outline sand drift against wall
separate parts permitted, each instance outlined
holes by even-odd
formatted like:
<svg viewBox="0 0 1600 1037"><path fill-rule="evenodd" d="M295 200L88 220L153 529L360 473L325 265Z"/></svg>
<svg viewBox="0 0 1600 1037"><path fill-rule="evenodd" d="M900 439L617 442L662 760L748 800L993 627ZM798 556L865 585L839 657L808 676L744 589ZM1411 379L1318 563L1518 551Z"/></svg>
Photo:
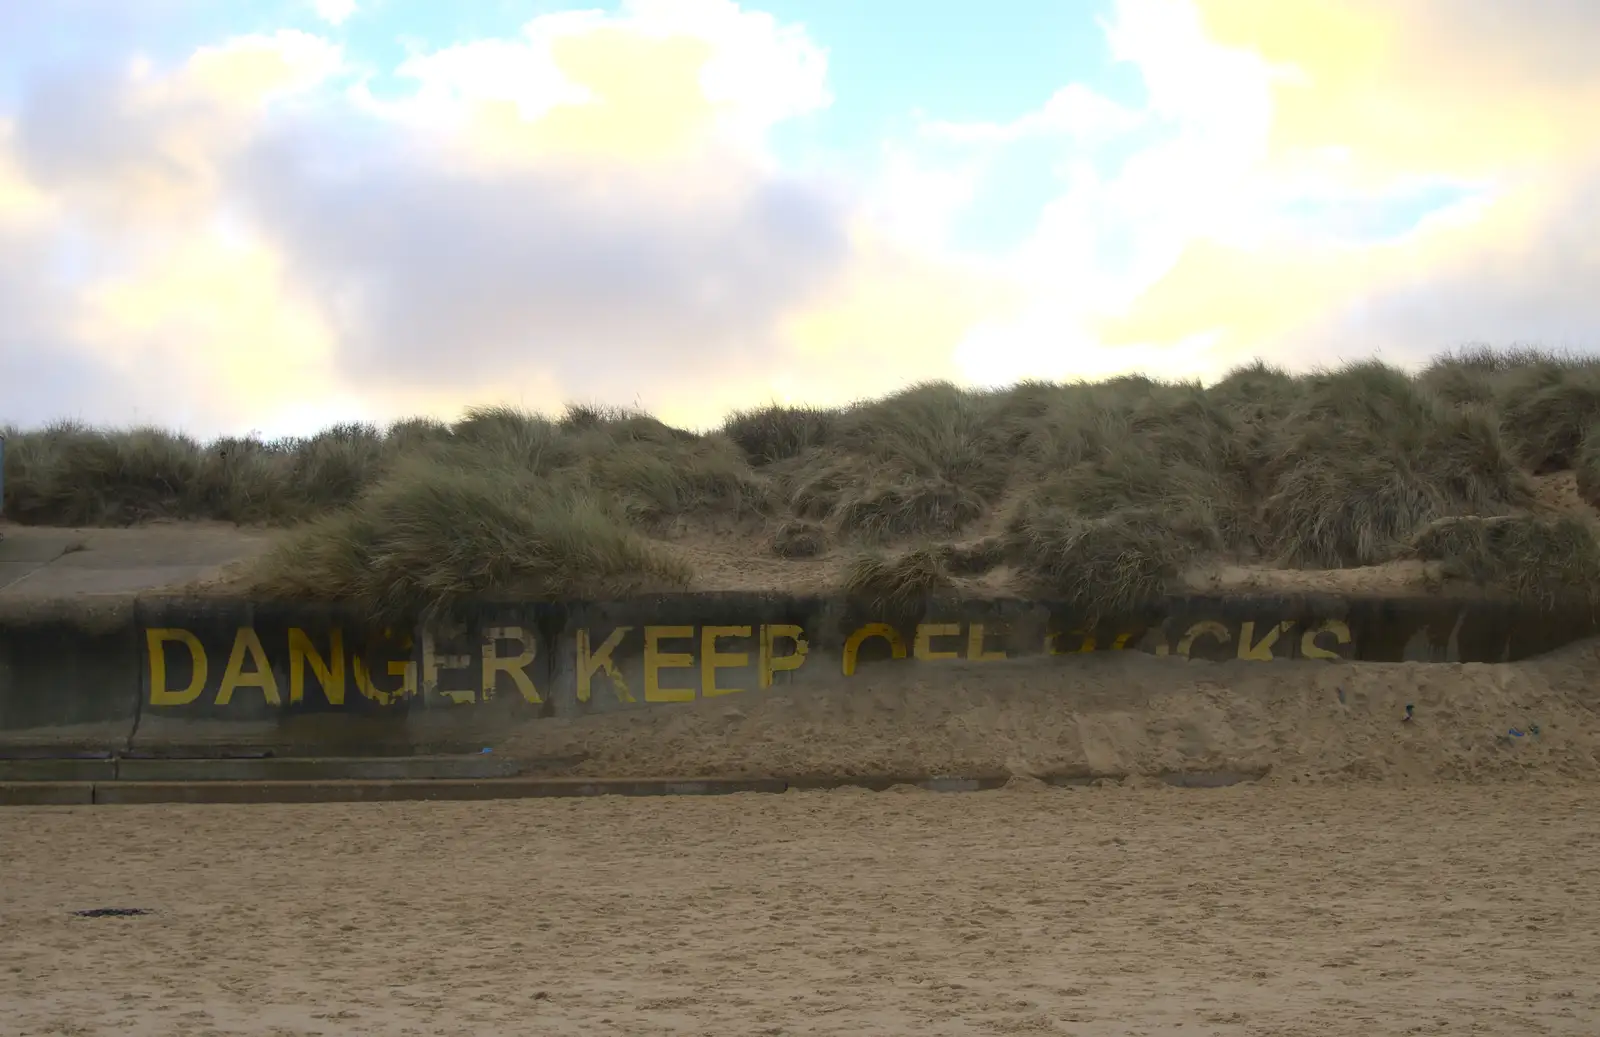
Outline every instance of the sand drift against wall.
<svg viewBox="0 0 1600 1037"><path fill-rule="evenodd" d="M1516 664L1374 663L1339 665L1286 661L1265 668L1246 662L1192 662L1130 655L883 670L838 684L735 702L710 701L669 709L539 721L514 727L497 750L525 757L584 757L575 773L622 776L679 775L1073 774L1084 773L1153 775L1168 771L1272 768L1268 781L1374 779L1406 780L1600 776L1600 642L1591 641L1543 658ZM1414 705L1414 720L1402 721L1407 703Z"/></svg>

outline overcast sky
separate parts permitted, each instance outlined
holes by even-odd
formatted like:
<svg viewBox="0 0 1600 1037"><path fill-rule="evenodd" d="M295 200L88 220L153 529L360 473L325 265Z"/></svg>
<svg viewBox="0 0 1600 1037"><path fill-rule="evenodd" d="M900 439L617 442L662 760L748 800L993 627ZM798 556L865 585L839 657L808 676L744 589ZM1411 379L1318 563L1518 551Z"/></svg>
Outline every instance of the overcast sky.
<svg viewBox="0 0 1600 1037"><path fill-rule="evenodd" d="M729 409L777 401L836 404L934 377L984 385L1132 372L1206 378L1257 355L1296 369L1376 354L1406 364L1471 341L1600 350L1600 131L1600 4L1589 0L996 0L988 4L899 0L631 0L605 7L538 0L36 0L0 4L0 423L161 424L201 435L304 432L334 421L453 415L479 402L555 410L568 400L637 404L684 425L709 426Z"/></svg>

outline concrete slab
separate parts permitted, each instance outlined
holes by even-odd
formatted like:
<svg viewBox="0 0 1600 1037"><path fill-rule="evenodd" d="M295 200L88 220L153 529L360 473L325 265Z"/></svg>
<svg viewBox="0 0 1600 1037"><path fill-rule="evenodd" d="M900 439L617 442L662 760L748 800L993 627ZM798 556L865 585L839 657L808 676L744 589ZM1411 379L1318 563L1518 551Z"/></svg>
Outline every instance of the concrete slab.
<svg viewBox="0 0 1600 1037"><path fill-rule="evenodd" d="M73 529L8 525L0 546L0 597L71 598L87 595L126 595L177 588L214 578L225 567L253 558L269 546L274 536L270 531L245 529L218 523L160 523L127 529Z"/></svg>
<svg viewBox="0 0 1600 1037"><path fill-rule="evenodd" d="M0 759L0 782L89 782L114 780L117 772L117 763L110 759Z"/></svg>
<svg viewBox="0 0 1600 1037"><path fill-rule="evenodd" d="M71 531L50 530L39 536L33 535L33 530L8 527L7 535L0 539L0 593L19 584L61 557L77 542L71 535Z"/></svg>
<svg viewBox="0 0 1600 1037"><path fill-rule="evenodd" d="M493 800L525 798L573 798L612 795L633 796L722 795L738 793L780 793L793 789L867 788L879 791L896 786L911 786L938 792L971 792L997 788L1005 783L995 778L844 778L799 780L769 779L560 779L513 777L508 778L458 779L254 781L0 781L0 805L235 804ZM1169 783L1198 788L1216 788L1260 777L1252 772L1184 772L1185 781L1171 781L1179 775L1163 776Z"/></svg>
<svg viewBox="0 0 1600 1037"><path fill-rule="evenodd" d="M44 567L45 562L22 561L0 561L0 593L4 593L7 589L23 580L38 570Z"/></svg>
<svg viewBox="0 0 1600 1037"><path fill-rule="evenodd" d="M58 529L45 529L7 525L5 529L6 535L0 542L0 564L28 564L41 565L54 561L83 540L74 530Z"/></svg>
<svg viewBox="0 0 1600 1037"><path fill-rule="evenodd" d="M0 760L11 761L57 761L61 760L84 761L113 761L118 755L114 750L64 748L57 745L7 745L0 741Z"/></svg>
<svg viewBox="0 0 1600 1037"><path fill-rule="evenodd" d="M416 714L285 713L277 712L260 719L182 719L146 710L124 756L170 759L273 758L381 758L472 756L485 747L493 747L505 730L505 720L491 711L472 709L420 711Z"/></svg>
<svg viewBox="0 0 1600 1037"><path fill-rule="evenodd" d="M74 806L91 805L94 801L94 784L89 782L0 782L0 806Z"/></svg>
<svg viewBox="0 0 1600 1037"><path fill-rule="evenodd" d="M320 758L195 759L121 759L115 769L115 780L157 782L267 781L355 781L476 780L513 777L521 773L521 765L514 759L484 755L458 757ZM5 773L0 763L0 776Z"/></svg>
<svg viewBox="0 0 1600 1037"><path fill-rule="evenodd" d="M159 588L181 586L203 578L212 571L210 567L177 565L134 567L115 566L98 568L68 565L63 559L53 564L40 567L23 579L15 582L1 593L34 597L72 597L88 595L128 595Z"/></svg>
<svg viewBox="0 0 1600 1037"><path fill-rule="evenodd" d="M788 787L782 780L632 780L594 781L512 778L475 780L244 782L111 782L94 785L93 801L97 804L214 803L284 803L478 800L596 796L713 795L746 792L781 793Z"/></svg>

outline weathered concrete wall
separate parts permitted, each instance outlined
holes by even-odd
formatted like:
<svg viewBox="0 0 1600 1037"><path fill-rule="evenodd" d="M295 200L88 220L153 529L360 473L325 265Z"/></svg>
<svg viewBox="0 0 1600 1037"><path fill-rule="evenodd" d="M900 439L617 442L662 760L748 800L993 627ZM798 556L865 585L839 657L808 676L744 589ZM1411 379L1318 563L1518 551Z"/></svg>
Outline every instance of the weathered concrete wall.
<svg viewBox="0 0 1600 1037"><path fill-rule="evenodd" d="M131 603L84 612L58 608L0 617L0 750L17 745L68 752L109 748L125 742L142 708L137 677L143 661L138 645L136 611Z"/></svg>
<svg viewBox="0 0 1600 1037"><path fill-rule="evenodd" d="M753 594L699 594L568 605L480 605L452 629L383 631L338 608L207 600L148 600L87 630L63 616L27 625L0 621L0 748L54 746L122 752L215 753L256 748L323 754L457 752L489 744L507 722L656 706L785 687L832 684L872 667L1128 650L1206 660L1510 661L1539 654L1597 632L1593 614L1577 611L1540 612L1487 601L1346 599L1326 597L1176 598L1155 614L1087 629L1063 608L1021 601L935 601L911 614L884 614L837 600Z"/></svg>

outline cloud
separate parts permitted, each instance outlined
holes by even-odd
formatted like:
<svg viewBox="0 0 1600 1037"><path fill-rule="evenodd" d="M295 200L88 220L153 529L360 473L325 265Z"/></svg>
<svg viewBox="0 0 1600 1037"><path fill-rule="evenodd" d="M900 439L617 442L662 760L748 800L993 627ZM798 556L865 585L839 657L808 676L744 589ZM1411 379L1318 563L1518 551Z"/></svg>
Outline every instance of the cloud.
<svg viewBox="0 0 1600 1037"><path fill-rule="evenodd" d="M1504 10L1490 3L1336 3L1312 0L1119 0L1103 26L1111 51L1141 77L1144 103L1127 105L1071 83L1035 109L1004 121L976 124L925 123L928 138L994 151L1054 140L1060 193L1042 209L1029 239L1005 258L1009 277L1023 296L975 320L954 350L955 365L965 379L991 385L1026 377L1097 377L1130 370L1209 378L1258 355L1297 368L1373 352L1408 363L1467 341L1544 341L1577 348L1600 348L1600 297L1593 296L1596 256L1581 230L1600 191L1600 145L1570 128L1600 106L1600 68L1582 57L1600 37L1600 12L1591 3L1535 2L1501 33ZM981 169L959 182L970 199L992 189ZM923 181L957 169L934 160Z"/></svg>
<svg viewBox="0 0 1600 1037"><path fill-rule="evenodd" d="M1600 146L1572 129L1583 111L1600 110L1600 69L1580 57L1600 36L1600 14L1592 5L1557 1L1529 4L1510 20L1492 3L1329 3L1322 0L1199 0L1188 10L1153 0L1113 34L1146 77L1154 106L1175 105L1185 123L1199 128L1190 157L1209 173L1195 183L1170 151L1145 165L1144 197L1179 198L1189 217L1171 265L1122 311L1099 315L1091 337L1113 349L1140 349L1206 338L1213 368L1263 354L1299 367L1372 352L1409 362L1468 341L1556 341L1579 348L1600 348L1600 300L1587 290L1598 271L1592 247L1578 231L1600 192ZM1428 182L1451 188L1392 233L1352 237L1295 214L1307 205L1357 219ZM1217 86L1230 80L1217 69L1223 60L1237 60L1231 100ZM1190 57L1159 52L1186 38Z"/></svg>
<svg viewBox="0 0 1600 1037"><path fill-rule="evenodd" d="M200 50L171 74L155 74L144 60L121 65L64 63L34 81L21 106L14 135L15 160L30 183L93 216L113 221L170 220L195 216L217 201L219 163L248 140L264 106L286 95L311 89L334 73L339 64L338 49L310 35L286 30L271 36L247 36Z"/></svg>
<svg viewBox="0 0 1600 1037"><path fill-rule="evenodd" d="M188 60L183 73L184 84L219 103L235 108L254 109L278 99L315 88L339 71L343 58L340 47L312 34L291 30L282 30L270 35L259 34L233 38L223 45L202 47Z"/></svg>
<svg viewBox="0 0 1600 1037"><path fill-rule="evenodd" d="M988 317L1007 312L1020 301L1016 285L1004 272L984 264L931 256L864 222L854 230L851 263L828 295L793 313L785 322L784 339L793 345L792 365L774 380L775 399L835 405L893 391L910 383L938 379L961 380L957 351L970 329Z"/></svg>
<svg viewBox="0 0 1600 1037"><path fill-rule="evenodd" d="M585 10L545 16L528 23L518 39L478 40L414 56L401 65L397 74L415 82L416 93L389 112L453 126L481 158L515 164L535 163L553 156L651 162L714 149L758 150L765 132L779 122L826 107L832 100L826 84L826 54L798 27L781 25L769 14L744 10L731 0L630 0L619 16Z"/></svg>
<svg viewBox="0 0 1600 1037"><path fill-rule="evenodd" d="M358 9L357 0L311 0L311 5L317 16L331 25L336 27L340 26L356 14Z"/></svg>
<svg viewBox="0 0 1600 1037"><path fill-rule="evenodd" d="M631 385L689 384L712 369L730 377L760 369L773 349L773 318L825 287L849 256L840 211L828 196L805 182L714 165L685 182L676 168L658 171L552 162L528 170L464 172L435 164L403 146L369 150L360 170L345 176L318 175L318 158L336 148L340 126L316 124L266 139L242 164L239 181L255 225L267 229L275 249L292 259L292 278L302 297L317 300L340 341L339 363L344 377L372 387L417 380L446 384L492 372L508 382L535 366L577 395L605 395L625 370Z"/></svg>
<svg viewBox="0 0 1600 1037"><path fill-rule="evenodd" d="M729 407L795 392L836 395L873 378L840 379L841 366L883 374L960 328L932 326L938 313L966 320L976 294L963 273L876 237L862 221L860 198L837 184L781 171L765 147L770 127L828 105L825 55L800 29L720 0L668 3L640 0L613 16L582 12L537 18L514 38L472 41L413 56L397 70L415 89L399 96L338 87L357 75L334 44L302 32L243 37L199 49L167 68L122 60L59 66L30 82L8 147L16 183L0 178L0 204L48 213L30 247L67 260L71 277L20 302L33 321L25 338L0 339L8 369L45 355L51 392L23 400L22 381L0 382L0 413L38 419L67 399L93 409L95 421L125 421L150 407L200 432L282 431L309 420L398 417L414 409L447 417L469 403L507 401L548 409L572 398L638 402L683 423L711 424ZM122 393L89 391L88 374ZM927 306L921 292L941 293L943 305Z"/></svg>
<svg viewBox="0 0 1600 1037"><path fill-rule="evenodd" d="M785 315L831 292L852 263L847 205L825 185L776 170L763 157L759 130L827 103L824 62L802 33L720 0L689 3L638 2L614 18L586 11L536 19L514 40L475 41L410 58L399 70L418 85L410 98L279 122L233 167L239 202L287 261L295 297L313 302L333 332L339 378L377 392L419 383L462 388L487 381L512 391L536 371L545 391L571 398L617 398L620 389L654 407L700 424L716 418L701 404L708 381L766 387L789 347L781 332Z"/></svg>
<svg viewBox="0 0 1600 1037"><path fill-rule="evenodd" d="M68 415L94 421L190 424L215 430L238 418L251 423L269 410L307 354L327 348L309 320L277 292L276 257L263 254L229 213L228 161L247 144L272 106L316 88L340 67L338 49L304 33L236 37L198 50L174 67L160 71L145 59L63 61L30 80L14 121L0 125L0 263L8 267L7 333L0 335L0 416L32 423Z"/></svg>
<svg viewBox="0 0 1600 1037"><path fill-rule="evenodd" d="M104 355L80 337L74 323L80 310L71 275L77 249L71 239L53 232L51 209L29 203L26 207L0 207L0 311L6 318L0 325L0 426L10 423L30 427L61 419L104 421L163 420L171 424L185 420L184 406L162 406L175 398L157 397L156 392L175 388L171 381L139 376L150 372L130 371L121 357ZM0 200L6 195L3 137L0 133Z"/></svg>
<svg viewBox="0 0 1600 1037"><path fill-rule="evenodd" d="M1308 347L1330 356L1371 350L1405 363L1469 342L1526 343L1590 352L1600 351L1600 305L1592 287L1600 281L1600 257L1589 229L1600 198L1600 161L1582 167L1554 171L1484 207L1467 206L1434 221L1402 244L1390 248L1384 262L1354 277L1361 291L1346 293L1344 306L1331 308L1300 333Z"/></svg>
<svg viewBox="0 0 1600 1037"><path fill-rule="evenodd" d="M33 183L21 167L16 152L14 123L0 118L0 228L11 228L38 223L48 218L52 209L51 198L43 189Z"/></svg>
<svg viewBox="0 0 1600 1037"><path fill-rule="evenodd" d="M1600 68L1584 60L1600 33L1593 5L1542 0L1499 29L1489 0L1446 5L1415 0L1119 0L1103 26L1110 51L1139 74L1141 96L1115 98L1098 85L1064 82L1027 111L982 124L926 118L907 139L884 141L875 162L828 178L783 162L774 129L829 109L828 52L803 29L726 0L633 0L618 11L545 14L507 36L450 41L381 69L318 34L288 31L215 38L150 55L139 48L162 18L199 17L180 0L130 0L103 38L24 61L12 29L55 40L63 26L0 5L0 55L11 87L0 96L0 420L38 421L74 410L93 421L155 420L204 432L303 431L307 422L454 413L469 403L506 401L548 409L570 399L636 402L691 425L770 398L834 404L935 376L992 384L1029 376L1208 375L1257 354L1299 365L1376 350L1405 360L1473 338L1538 338L1587 346L1600 328L1596 254L1584 231L1600 195L1600 144L1569 129L1600 104ZM1022 244L973 256L958 248L960 221L1006 201L1003 177L1035 159L1056 180Z"/></svg>
<svg viewBox="0 0 1600 1037"><path fill-rule="evenodd" d="M1221 46L1247 46L1269 61L1298 70L1295 81L1281 82L1274 90L1273 150L1279 157L1326 147L1343 149L1353 170L1371 178L1444 168L1465 176L1497 175L1510 168L1562 161L1593 147L1590 136L1572 131L1600 106L1600 69L1591 58L1600 35L1600 9L1585 0L1528 0L1510 17L1504 4L1490 0L1196 0L1207 34Z"/></svg>
<svg viewBox="0 0 1600 1037"><path fill-rule="evenodd" d="M1058 194L1039 211L1031 234L1002 261L1018 292L1007 306L978 319L954 350L956 365L966 380L997 385L1026 377L1062 378L1093 377L1139 369L1180 377L1211 373L1222 341L1215 326L1172 321L1145 337L1146 325L1129 323L1128 311L1169 274L1196 242L1215 239L1254 248L1276 230L1284 187L1269 180L1261 169L1272 124L1271 86L1292 73L1243 48L1221 46L1208 37L1198 11L1184 0L1121 0L1103 26L1111 53L1137 70L1144 86L1143 104L1135 106L1107 99L1084 87L1067 85L1036 109L1003 123L942 130L944 136L992 148L1014 147L1030 139L1055 139Z"/></svg>
<svg viewBox="0 0 1600 1037"><path fill-rule="evenodd" d="M1060 89L1040 108L1006 122L956 122L925 119L921 130L932 138L959 143L978 144L1007 144L1031 137L1067 136L1098 141L1134 130L1144 121L1139 113L1110 99L1081 83L1072 83Z"/></svg>

